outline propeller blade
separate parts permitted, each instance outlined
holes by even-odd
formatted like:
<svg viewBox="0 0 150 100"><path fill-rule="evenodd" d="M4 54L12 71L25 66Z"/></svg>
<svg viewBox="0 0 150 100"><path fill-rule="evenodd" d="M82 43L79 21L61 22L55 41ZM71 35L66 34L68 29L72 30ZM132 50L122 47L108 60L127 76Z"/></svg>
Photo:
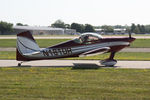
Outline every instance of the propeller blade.
<svg viewBox="0 0 150 100"><path fill-rule="evenodd" d="M131 32L129 30L129 38L133 37L131 36Z"/></svg>

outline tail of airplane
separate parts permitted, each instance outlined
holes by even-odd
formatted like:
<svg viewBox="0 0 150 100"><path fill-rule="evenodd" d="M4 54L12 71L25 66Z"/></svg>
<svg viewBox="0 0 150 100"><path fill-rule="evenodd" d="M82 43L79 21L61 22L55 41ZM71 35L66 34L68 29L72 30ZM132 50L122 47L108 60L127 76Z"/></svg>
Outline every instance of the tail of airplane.
<svg viewBox="0 0 150 100"><path fill-rule="evenodd" d="M33 37L30 32L31 31L27 31L25 32L24 32L17 34L17 38L16 51L16 60L21 61L30 61L30 59L25 56L26 54L35 52L40 51L40 49Z"/></svg>

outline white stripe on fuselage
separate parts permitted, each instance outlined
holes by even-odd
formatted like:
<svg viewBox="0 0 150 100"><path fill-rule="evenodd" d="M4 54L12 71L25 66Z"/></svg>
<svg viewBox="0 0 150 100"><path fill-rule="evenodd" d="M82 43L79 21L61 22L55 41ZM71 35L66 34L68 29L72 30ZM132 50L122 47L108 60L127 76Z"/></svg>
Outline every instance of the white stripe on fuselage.
<svg viewBox="0 0 150 100"><path fill-rule="evenodd" d="M62 49L66 49L62 47L63 48L48 48L41 51L46 51L46 52L48 56L57 57L61 56L60 57L62 56L73 55L78 54L92 50L104 47L118 46L125 45L129 45L129 42L117 41L119 42L110 42L100 43L94 44L83 46L79 46L71 48L68 50L68 47L65 52L67 53L63 53L62 50ZM42 54L45 56L46 56L44 53ZM53 51L53 50L55 50L54 54Z"/></svg>
<svg viewBox="0 0 150 100"><path fill-rule="evenodd" d="M93 44L85 46L75 47L72 48L73 53L81 52L85 52L91 50L99 48L106 47L118 46L125 45L129 45L129 42L117 41L119 42L109 42L101 43Z"/></svg>

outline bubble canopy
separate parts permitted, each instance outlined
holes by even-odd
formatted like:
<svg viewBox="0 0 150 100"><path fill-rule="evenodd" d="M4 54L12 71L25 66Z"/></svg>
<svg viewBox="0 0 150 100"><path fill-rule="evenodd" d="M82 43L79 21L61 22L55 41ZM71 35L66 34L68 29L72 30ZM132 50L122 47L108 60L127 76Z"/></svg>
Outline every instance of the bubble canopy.
<svg viewBox="0 0 150 100"><path fill-rule="evenodd" d="M99 40L103 38L100 34L94 33L85 33L81 34L79 38L75 39L75 42L86 44L89 44L93 41Z"/></svg>
<svg viewBox="0 0 150 100"><path fill-rule="evenodd" d="M100 39L104 38L99 34L95 33L84 33L80 35L80 37L91 36L91 37L95 37L99 39Z"/></svg>

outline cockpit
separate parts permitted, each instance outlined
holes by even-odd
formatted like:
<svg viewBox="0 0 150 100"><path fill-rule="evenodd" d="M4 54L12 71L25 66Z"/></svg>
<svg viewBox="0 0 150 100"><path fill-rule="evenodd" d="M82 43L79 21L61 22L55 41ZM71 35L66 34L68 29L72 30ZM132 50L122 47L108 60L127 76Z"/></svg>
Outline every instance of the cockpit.
<svg viewBox="0 0 150 100"><path fill-rule="evenodd" d="M96 33L84 33L82 34L81 34L79 38L78 38L73 41L81 44L90 44L95 42L98 41L103 38L102 36Z"/></svg>

